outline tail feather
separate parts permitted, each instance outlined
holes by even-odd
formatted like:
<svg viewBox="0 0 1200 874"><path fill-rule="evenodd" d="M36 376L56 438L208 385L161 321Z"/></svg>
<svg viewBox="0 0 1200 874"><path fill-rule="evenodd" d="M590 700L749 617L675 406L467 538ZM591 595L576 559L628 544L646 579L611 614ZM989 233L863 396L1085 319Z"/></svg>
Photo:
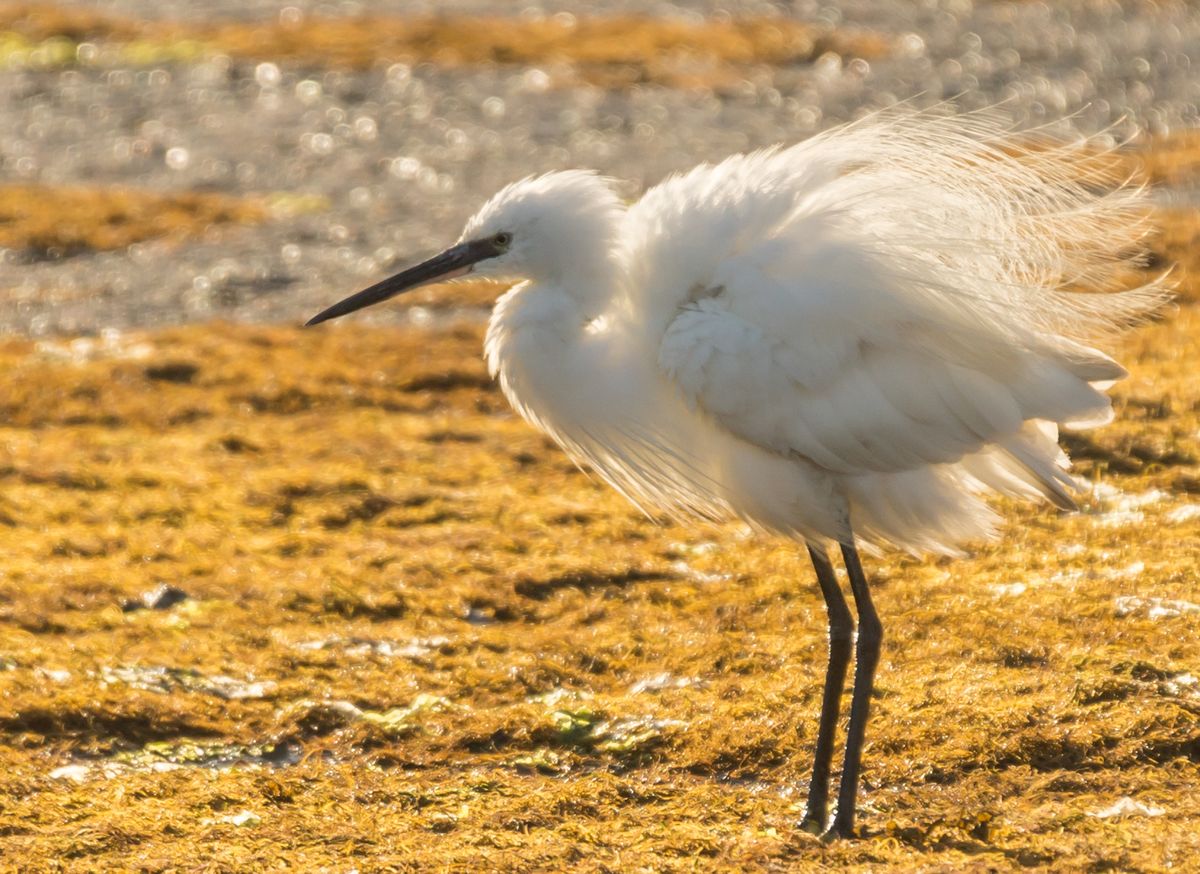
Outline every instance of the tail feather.
<svg viewBox="0 0 1200 874"><path fill-rule="evenodd" d="M1040 493L1058 508L1067 511L1077 510L1078 506L1070 492L1079 489L1078 482L1053 460L1048 457L1044 447L1038 447L1033 439L1027 436L1027 430L1023 433L1001 443L1004 452L1019 464L1035 481L1040 488ZM1054 451L1058 455L1058 448L1055 444Z"/></svg>

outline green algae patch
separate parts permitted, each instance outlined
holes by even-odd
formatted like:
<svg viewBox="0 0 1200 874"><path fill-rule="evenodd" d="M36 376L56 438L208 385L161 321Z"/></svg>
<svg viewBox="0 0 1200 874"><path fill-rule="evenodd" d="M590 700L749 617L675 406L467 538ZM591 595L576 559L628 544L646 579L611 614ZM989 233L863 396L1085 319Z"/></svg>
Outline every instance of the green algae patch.
<svg viewBox="0 0 1200 874"><path fill-rule="evenodd" d="M371 711L362 711L357 715L365 722L377 726L386 734L392 737L400 737L420 730L421 718L423 714L431 712L443 712L454 707L449 700L441 696L424 694L420 694L408 706L391 708L383 712Z"/></svg>
<svg viewBox="0 0 1200 874"><path fill-rule="evenodd" d="M138 772L163 773L181 768L203 768L214 769L280 767L295 763L295 748L274 744L248 745L201 739L180 738L147 743L139 749L120 750L102 758L82 758L75 762L54 768L47 776L50 780L82 783L97 780L111 780Z"/></svg>
<svg viewBox="0 0 1200 874"><path fill-rule="evenodd" d="M259 224L276 215L290 216L295 198L284 198L281 205L259 199L234 197L206 192L152 192L129 188L105 188L10 184L0 186L0 247L27 252L39 257L62 257L86 252L121 249L140 242L160 238L179 240L204 234L214 227Z"/></svg>
<svg viewBox="0 0 1200 874"><path fill-rule="evenodd" d="M428 63L451 69L492 65L552 68L562 83L584 82L609 88L643 83L702 88L735 84L747 68L807 63L828 52L874 59L890 51L888 40L876 34L817 28L784 17L694 21L634 15L596 16L557 15L539 19L453 15L398 17L377 16L329 17L288 14L266 22L229 21L206 24L140 20L89 10L43 4L16 4L0 7L0 62L12 67L42 68L86 64L189 62L216 53L249 60L269 60L311 67L367 68L382 63Z"/></svg>
<svg viewBox="0 0 1200 874"><path fill-rule="evenodd" d="M1200 535L1200 314L1189 307L1132 333L1117 352L1132 374L1115 388L1116 423L1064 438L1090 488L1077 515L1008 504L1003 539L955 562L890 555L869 563L886 639L868 743L859 840L825 846L800 828L826 652L824 608L801 549L724 524L654 525L573 465L513 415L483 369L478 325L384 329L350 323L314 330L208 325L105 337L0 343L0 550L0 822L5 866L36 871L50 857L65 871L138 869L299 870L352 866L364 870L869 870L1152 869L1185 866L1200 850L1200 654L1197 540Z"/></svg>

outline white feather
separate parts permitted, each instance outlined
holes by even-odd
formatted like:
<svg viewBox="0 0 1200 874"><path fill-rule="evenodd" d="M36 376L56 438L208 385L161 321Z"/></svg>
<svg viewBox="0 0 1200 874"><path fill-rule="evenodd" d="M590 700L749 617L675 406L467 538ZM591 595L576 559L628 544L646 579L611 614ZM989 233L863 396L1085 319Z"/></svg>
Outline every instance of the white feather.
<svg viewBox="0 0 1200 874"><path fill-rule="evenodd" d="M1167 296L1160 282L1124 293L1081 293L1075 287L1106 288L1143 233L1143 193L1125 184L1097 194L1080 150L1053 148L1023 151L993 118L898 111L827 132L798 145L739 156L671 178L625 209L602 178L576 172L527 179L502 191L468 224L467 238L506 230L515 238L510 255L481 263L481 271L528 278L498 303L485 347L490 367L518 412L647 511L741 517L756 525L813 541L859 539L914 550L955 551L963 541L991 534L997 519L981 497L989 490L1072 505L1055 424L1094 425L1112 416L1103 389L1125 371L1092 345L1156 308Z"/></svg>

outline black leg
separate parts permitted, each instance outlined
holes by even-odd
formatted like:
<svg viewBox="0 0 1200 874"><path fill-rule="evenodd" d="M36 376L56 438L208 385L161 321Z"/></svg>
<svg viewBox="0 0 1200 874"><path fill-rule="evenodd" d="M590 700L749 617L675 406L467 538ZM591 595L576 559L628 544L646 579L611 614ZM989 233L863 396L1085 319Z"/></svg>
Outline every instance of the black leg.
<svg viewBox="0 0 1200 874"><path fill-rule="evenodd" d="M835 734L840 712L840 702L850 658L854 626L852 617L835 575L833 567L824 548L817 549L810 545L808 549L826 605L829 628L829 653L812 774L806 810L801 826L804 830L820 835L825 829L827 811L830 774Z"/></svg>
<svg viewBox="0 0 1200 874"><path fill-rule="evenodd" d="M871 600L869 589L856 549L852 544L842 544L842 551L858 616L858 632L855 658L856 666L849 724L846 741L845 758L838 795L837 811L828 836L849 837L853 835L855 812L863 743L875 673L879 658L882 639L882 626Z"/></svg>

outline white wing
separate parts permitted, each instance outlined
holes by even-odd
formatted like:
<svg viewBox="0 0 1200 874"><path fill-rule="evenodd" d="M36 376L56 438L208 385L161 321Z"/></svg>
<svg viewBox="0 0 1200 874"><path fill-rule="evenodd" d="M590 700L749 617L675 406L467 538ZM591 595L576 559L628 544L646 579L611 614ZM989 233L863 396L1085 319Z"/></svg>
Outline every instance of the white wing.
<svg viewBox="0 0 1200 874"><path fill-rule="evenodd" d="M634 208L630 263L643 265L632 288L652 289L657 300L640 302L644 312L658 313L659 365L691 403L736 436L779 454L800 457L838 475L894 473L967 461L984 450L1004 458L970 470L992 487L1027 493L1029 485L1061 505L1070 506L1061 454L1033 423L1096 424L1111 416L1108 400L1097 386L1125 375L1121 367L1089 345L1087 339L1134 318L1163 300L1157 286L1122 294L1080 294L1063 290L1081 280L1103 287L1119 252L1142 234L1131 216L1139 205L1138 192L1123 187L1099 197L1078 181L1079 165L1070 153L1048 151L1016 158L1001 132L987 121L911 115L860 123L783 151L742 158L665 183ZM714 190L751 218L721 239L704 238L703 214ZM670 249L665 239L678 239L680 224L693 249ZM693 266L687 284L667 283L687 262ZM689 193L708 188L708 197L687 203ZM716 225L726 228L739 217L735 209Z"/></svg>
<svg viewBox="0 0 1200 874"><path fill-rule="evenodd" d="M1123 370L1104 355L1077 345L1068 351L1013 349L967 324L955 332L916 313L897 314L864 268L851 276L876 293L853 308L827 305L831 293L841 305L854 298L854 289L833 279L789 287L744 263L731 262L740 278L726 277L718 294L685 307L667 328L660 350L660 365L688 399L737 436L777 453L802 457L821 468L840 474L890 473L959 461L995 442L1010 451L1043 482L1043 491L1064 505L1071 502L1061 488L1056 457L1022 460L1025 421L1097 423L1110 415L1108 399L1089 383L1121 377ZM806 319L804 303L813 305Z"/></svg>

